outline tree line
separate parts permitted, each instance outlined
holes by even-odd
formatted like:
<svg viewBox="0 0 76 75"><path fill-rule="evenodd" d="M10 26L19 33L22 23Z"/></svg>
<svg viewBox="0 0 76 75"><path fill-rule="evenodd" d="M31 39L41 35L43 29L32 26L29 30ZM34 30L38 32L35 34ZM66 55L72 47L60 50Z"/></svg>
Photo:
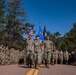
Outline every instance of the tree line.
<svg viewBox="0 0 76 75"><path fill-rule="evenodd" d="M63 50L63 51L67 50L70 51L75 50L76 46L76 23L73 24L73 28L70 28L72 29L68 32L64 34L66 35L62 36L61 35L59 32L56 32L53 34L48 31L47 30L47 35L50 36L51 40L55 43L54 44L58 50Z"/></svg>
<svg viewBox="0 0 76 75"><path fill-rule="evenodd" d="M24 33L26 35L28 34L30 29L32 28L33 30L34 24L31 24L26 22L27 20L27 12L22 6L23 2L22 4L22 0L0 0L0 44L4 44L9 46L10 47L21 48L21 49L25 47L27 45L24 36L23 38ZM61 34L58 32L57 32L53 34L51 32L47 31L47 35L50 36L51 40L55 43L54 44L58 50L66 50L66 49L70 51L71 50L73 50L76 46L76 23L74 23L73 26L73 28L67 33L63 36L61 38Z"/></svg>

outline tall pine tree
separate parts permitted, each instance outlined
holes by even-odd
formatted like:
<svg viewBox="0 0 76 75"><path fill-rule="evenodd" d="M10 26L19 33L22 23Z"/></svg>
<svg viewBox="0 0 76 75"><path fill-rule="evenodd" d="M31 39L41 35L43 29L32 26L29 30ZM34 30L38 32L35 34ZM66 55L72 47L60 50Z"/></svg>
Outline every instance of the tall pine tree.
<svg viewBox="0 0 76 75"><path fill-rule="evenodd" d="M8 40L6 40L9 46L13 46L20 45L23 43L23 39L24 29L23 31L24 23L25 19L26 21L26 16L27 16L26 12L23 8L22 5L22 1L20 0L9 0L9 2L7 4L7 18L6 31L6 39Z"/></svg>

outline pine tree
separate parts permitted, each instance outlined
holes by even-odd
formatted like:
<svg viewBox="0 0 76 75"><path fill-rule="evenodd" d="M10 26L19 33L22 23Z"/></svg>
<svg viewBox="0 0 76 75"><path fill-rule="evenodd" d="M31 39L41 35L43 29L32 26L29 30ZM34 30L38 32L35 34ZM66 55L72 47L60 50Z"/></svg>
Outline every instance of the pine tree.
<svg viewBox="0 0 76 75"><path fill-rule="evenodd" d="M4 39L5 35L4 33L5 29L5 0L0 0L0 43L4 43L5 37Z"/></svg>
<svg viewBox="0 0 76 75"><path fill-rule="evenodd" d="M23 26L24 28L24 22L26 19L27 14L25 10L23 9L22 5L22 1L20 0L9 0L9 2L7 4L7 18L6 31L6 38L7 40L6 41L8 44L13 46L14 44L14 46L19 45L21 45L23 42L23 37L24 31Z"/></svg>

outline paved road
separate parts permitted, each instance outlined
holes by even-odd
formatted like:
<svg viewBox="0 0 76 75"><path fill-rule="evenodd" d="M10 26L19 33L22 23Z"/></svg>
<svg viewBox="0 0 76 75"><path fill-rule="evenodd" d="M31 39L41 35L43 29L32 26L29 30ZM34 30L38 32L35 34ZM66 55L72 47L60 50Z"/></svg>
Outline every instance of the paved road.
<svg viewBox="0 0 76 75"><path fill-rule="evenodd" d="M45 69L45 67L41 68L39 72L39 75L76 75L76 66L66 65L56 65L52 66L51 64L50 69Z"/></svg>
<svg viewBox="0 0 76 75"><path fill-rule="evenodd" d="M19 66L21 65L8 65L6 66L0 66L0 75L26 75L27 73L30 69L31 68L26 68L26 66L24 65Z"/></svg>
<svg viewBox="0 0 76 75"><path fill-rule="evenodd" d="M55 66L51 65L50 64L50 68L47 68L43 65L42 65L37 69L32 68L28 68L24 65L9 65L5 66L0 66L0 75L76 75L76 66L66 65L53 65Z"/></svg>

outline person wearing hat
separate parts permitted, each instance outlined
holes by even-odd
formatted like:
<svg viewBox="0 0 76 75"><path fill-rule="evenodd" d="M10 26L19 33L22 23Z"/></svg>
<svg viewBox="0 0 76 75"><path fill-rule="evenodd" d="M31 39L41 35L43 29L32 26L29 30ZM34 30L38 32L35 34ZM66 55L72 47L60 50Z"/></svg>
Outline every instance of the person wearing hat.
<svg viewBox="0 0 76 75"><path fill-rule="evenodd" d="M60 50L59 55L59 63L62 64L63 64L63 52L64 51Z"/></svg>
<svg viewBox="0 0 76 75"><path fill-rule="evenodd" d="M26 63L28 67L32 67L33 59L34 53L33 55L33 50L34 42L31 35L29 35L26 41L27 44L26 49L27 54L26 57ZM31 62L31 63L30 64L30 62Z"/></svg>
<svg viewBox="0 0 76 75"><path fill-rule="evenodd" d="M42 49L41 48L42 42L39 38L39 36L38 34L35 38L34 43L34 47L35 57L37 52L38 56L38 63L37 61L38 67L42 62ZM35 60L36 60L36 59L35 58Z"/></svg>
<svg viewBox="0 0 76 75"><path fill-rule="evenodd" d="M45 41L43 42L44 44L44 59L47 60L48 60L48 64L50 64L51 58L51 52L53 49L53 42L51 41L49 36L47 36ZM48 53L48 59L47 56L47 51Z"/></svg>

